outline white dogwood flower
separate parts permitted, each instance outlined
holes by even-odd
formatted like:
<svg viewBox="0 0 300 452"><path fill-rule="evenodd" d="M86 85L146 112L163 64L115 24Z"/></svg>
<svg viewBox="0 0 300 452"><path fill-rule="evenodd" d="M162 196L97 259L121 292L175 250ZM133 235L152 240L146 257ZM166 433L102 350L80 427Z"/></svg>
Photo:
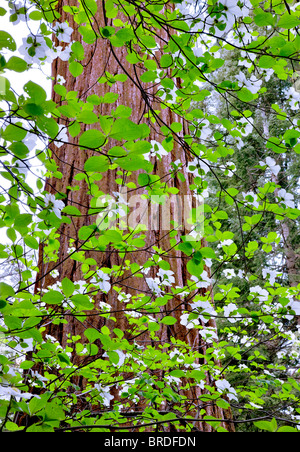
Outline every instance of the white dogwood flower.
<svg viewBox="0 0 300 452"><path fill-rule="evenodd" d="M271 158L272 157L267 157L266 160L266 162L262 161L259 162L260 165L263 166L267 165L272 173L276 176L277 176L281 168L280 165L277 165L275 159Z"/></svg>
<svg viewBox="0 0 300 452"><path fill-rule="evenodd" d="M68 61L70 58L72 51L71 46L73 43L72 41L69 45L63 48L64 47L60 46L55 47L56 53L57 51L57 56L63 61Z"/></svg>
<svg viewBox="0 0 300 452"><path fill-rule="evenodd" d="M154 278L156 279L150 278L146 278L146 282L149 288L155 295L159 296L163 293L162 292L159 286L161 283L159 279L160 278Z"/></svg>
<svg viewBox="0 0 300 452"><path fill-rule="evenodd" d="M218 392L222 393L226 392L227 396L230 399L228 400L233 400L231 399L238 401L237 396L237 394L235 390L230 384L227 380L223 379L215 382Z"/></svg>
<svg viewBox="0 0 300 452"><path fill-rule="evenodd" d="M56 269L55 269L51 271L50 274L53 278L57 278L59 275L59 271Z"/></svg>
<svg viewBox="0 0 300 452"><path fill-rule="evenodd" d="M250 289L250 293L252 294L256 294L256 297L259 298L260 301L267 301L268 299L269 294L267 290L262 288L259 286L254 286Z"/></svg>
<svg viewBox="0 0 300 452"><path fill-rule="evenodd" d="M59 131L54 142L56 146L56 147L60 148L64 143L64 142L68 142L68 138L67 129L66 127L60 124L59 125Z"/></svg>
<svg viewBox="0 0 300 452"><path fill-rule="evenodd" d="M192 303L191 302L191 307L194 312L196 310L201 312L201 314L199 314L199 318L203 323L207 323L210 320L211 316L215 316L216 315L216 311L214 309L212 305L209 301L203 301L199 300Z"/></svg>
<svg viewBox="0 0 300 452"><path fill-rule="evenodd" d="M56 23L53 28L57 37L59 41L69 43L71 42L71 34L73 33L73 29L65 22L63 23Z"/></svg>
<svg viewBox="0 0 300 452"><path fill-rule="evenodd" d="M151 140L151 148L149 153L144 154L144 158L147 160L152 157L157 157L162 158L163 156L168 154L168 152L166 151L162 145L162 144L155 140Z"/></svg>
<svg viewBox="0 0 300 452"><path fill-rule="evenodd" d="M275 282L276 277L280 275L276 270L264 269L262 271L262 275L264 279L268 279L270 284L273 285Z"/></svg>
<svg viewBox="0 0 300 452"><path fill-rule="evenodd" d="M100 395L103 399L103 402L106 407L109 407L110 405L110 401L114 399L114 396L110 394L110 390L109 386L105 386L104 388L101 384L95 384L95 389L97 389L99 391Z"/></svg>
<svg viewBox="0 0 300 452"><path fill-rule="evenodd" d="M299 108L300 97L300 93L297 91L295 89L292 85L286 92L285 97L288 99L290 107L293 110L298 110Z"/></svg>
<svg viewBox="0 0 300 452"><path fill-rule="evenodd" d="M45 207L50 207L56 216L60 219L61 219L61 211L65 206L64 202L60 200L57 200L53 194L47 193L45 196Z"/></svg>
<svg viewBox="0 0 300 452"><path fill-rule="evenodd" d="M162 284L166 286L170 286L173 283L175 283L174 272L170 270L165 270L161 268L160 268L157 274L161 279Z"/></svg>
<svg viewBox="0 0 300 452"><path fill-rule="evenodd" d="M40 398L39 396L24 392L23 393L16 388L8 387L7 387L0 385L0 398L5 399L9 399L12 397L16 397L17 400L24 399L29 399L33 397Z"/></svg>
<svg viewBox="0 0 300 452"><path fill-rule="evenodd" d="M209 163L205 163L208 162L206 159L196 157L191 163L190 161L187 167L187 172L192 173L194 177L199 177L199 170L203 170L205 173L206 174L210 169Z"/></svg>
<svg viewBox="0 0 300 452"><path fill-rule="evenodd" d="M117 299L121 302L127 303L131 301L131 294L127 294L123 292L122 292L118 295Z"/></svg>
<svg viewBox="0 0 300 452"><path fill-rule="evenodd" d="M90 282L98 285L100 290L103 292L107 293L111 288L110 280L110 276L106 273L100 269L96 271L97 277L93 277Z"/></svg>
<svg viewBox="0 0 300 452"><path fill-rule="evenodd" d="M8 5L10 9L9 14L11 18L9 22L13 24L11 25L17 25L21 21L26 21L27 19L25 12L26 14L26 9L24 5L24 2L16 1L9 1Z"/></svg>
<svg viewBox="0 0 300 452"><path fill-rule="evenodd" d="M223 272L224 273L226 278L229 279L230 279L235 276L235 270L233 269L224 269Z"/></svg>
<svg viewBox="0 0 300 452"><path fill-rule="evenodd" d="M48 59L51 55L51 60L53 60L53 56L51 50L47 44L43 35L34 35L32 34L22 39L23 43L19 48L19 52L28 64L40 64L41 60L44 61Z"/></svg>
<svg viewBox="0 0 300 452"><path fill-rule="evenodd" d="M229 303L228 305L224 306L224 315L227 319L228 317L229 322L234 323L238 320L237 319L233 317L230 316L231 313L237 310L237 306L233 303Z"/></svg>
<svg viewBox="0 0 300 452"><path fill-rule="evenodd" d="M240 86L244 86L250 91L254 94L256 94L259 90L261 88L262 80L257 79L254 75L251 75L251 76L248 80L245 75L241 70L237 76L236 74L236 79L240 82L239 85Z"/></svg>
<svg viewBox="0 0 300 452"><path fill-rule="evenodd" d="M259 206L258 197L253 191L248 191L250 192L242 192L242 196L243 194L245 204L250 205L251 205L256 208L260 207Z"/></svg>
<svg viewBox="0 0 300 452"><path fill-rule="evenodd" d="M207 288L212 283L211 278L208 277L208 274L206 270L203 270L203 271L200 277L198 278L197 276L193 275L191 276L191 280L195 281L195 284L197 288Z"/></svg>
<svg viewBox="0 0 300 452"><path fill-rule="evenodd" d="M197 325L199 325L199 321L200 320L196 319L189 320L189 313L186 313L181 315L181 319L180 323L188 329L192 329L193 328Z"/></svg>
<svg viewBox="0 0 300 452"><path fill-rule="evenodd" d="M286 190L282 188L278 192L278 197L283 201L287 208L288 207L294 208L295 206L294 200L294 196L286 191Z"/></svg>
<svg viewBox="0 0 300 452"><path fill-rule="evenodd" d="M64 77L60 75L57 75L56 82L56 83L61 84L62 84L62 85L66 83L66 81Z"/></svg>
<svg viewBox="0 0 300 452"><path fill-rule="evenodd" d="M220 2L224 7L224 9L228 19L231 19L232 16L238 17L242 17L243 15L243 10L238 6L236 1L230 0L223 0Z"/></svg>

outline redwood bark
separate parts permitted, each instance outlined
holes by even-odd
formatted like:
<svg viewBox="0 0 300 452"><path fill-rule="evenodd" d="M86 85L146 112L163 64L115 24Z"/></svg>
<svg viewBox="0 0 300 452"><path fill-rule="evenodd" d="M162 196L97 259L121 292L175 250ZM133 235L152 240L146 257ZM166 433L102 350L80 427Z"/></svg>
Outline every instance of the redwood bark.
<svg viewBox="0 0 300 452"><path fill-rule="evenodd" d="M88 45L83 42L79 33L75 31L72 38L83 43L85 51L85 60L86 66L82 75L74 78L68 70L68 64L58 59L53 63L53 75L55 81L58 74L65 78L67 91L77 91L80 99L84 101L90 94L104 95L108 89L107 85L96 83L105 71L115 74L127 72L129 77L126 83L117 82L111 86L110 90L119 94L118 100L114 105L102 104L94 109L94 113L103 115L110 114L111 108L115 108L119 105L126 105L132 108L131 120L137 123L147 122L151 130L151 139L161 142L160 125L165 124L169 125L174 121L183 123L182 138L188 130L180 117L167 108L158 113L161 123L151 124L144 116L148 109L152 91L148 91L149 97L142 96L141 87L150 89L138 81L142 70L128 63L125 57L127 52L123 47L111 49L108 40L101 39L97 41L97 45ZM74 245L79 248L82 244L78 238L78 232L82 226L92 224L96 218L89 216L90 197L87 193L88 187L84 180L75 181L76 174L82 172L85 162L94 152L79 150L78 139L70 137L70 143L58 148L52 145L53 157L63 175L63 179L52 179L47 181L46 188L50 193L67 193L67 205L75 205L82 213L82 217L73 217L71 224L63 224L59 231L60 248L58 252L59 272L59 281L66 277L73 281L83 280L80 265L67 257L70 239L74 239ZM170 248L168 235L164 231L148 229L145 249L125 257L141 265L148 260L153 244L167 251L163 258L168 261L176 279L175 285L184 286L189 278L186 272L186 256L179 251ZM180 322L180 315L188 306L182 299L174 297L162 310L176 317L178 321L174 326L164 326L159 333L159 343L169 345L171 337L183 341L196 351L205 352L206 344L202 342L198 330L185 328ZM85 328L95 327L99 331L106 321L95 310L95 315L82 322L71 316L67 317L68 323L58 326L50 323L47 327L47 333L58 338L62 346L66 345L67 335L83 335ZM161 177L168 175L171 162L180 159L184 166L185 182L167 177L168 185L179 188L181 195L190 194L190 181L185 166L189 158L188 154L181 144L175 140L174 149L160 162L155 162L155 174ZM99 301L108 302L118 321L113 325L126 333L126 337L129 341L133 338L122 310L126 307L118 301L116 292L112 290L106 295L99 295ZM97 261L99 268L120 265L122 261L115 249L108 249L104 252L91 251L87 255ZM49 273L54 263L45 263L42 245L41 248L37 289L42 290L55 282ZM123 287L124 291L151 294L147 285L142 279L126 276L114 282ZM118 190L116 171L108 170L98 184L103 193L111 193ZM188 399L186 414L194 413L199 399L204 393L198 386L184 392ZM231 413L209 403L206 408L206 413L219 419L230 419ZM105 18L102 2L98 1L97 26L113 25ZM136 342L143 346L154 345L147 331L146 332L137 338ZM62 16L61 21L70 20L63 11L63 5L78 4L75 0L68 2L64 0L60 6ZM212 431L211 427L204 422L198 422L194 425L200 430ZM70 191L67 187L76 184L80 186L78 191ZM231 422L221 424L230 431L234 431ZM53 100L59 105L60 97L53 91ZM137 183L138 171L132 175L130 180ZM104 149L106 151L115 144L111 139ZM90 127L82 124L82 133ZM70 25L76 30L77 25L70 21ZM179 231L177 236L179 240L184 231ZM211 378L207 374L207 382L211 383ZM210 320L210 326L215 326L214 322ZM140 189L136 192L140 194L144 191ZM77 356L74 363L79 364ZM152 276L156 274L152 268Z"/></svg>

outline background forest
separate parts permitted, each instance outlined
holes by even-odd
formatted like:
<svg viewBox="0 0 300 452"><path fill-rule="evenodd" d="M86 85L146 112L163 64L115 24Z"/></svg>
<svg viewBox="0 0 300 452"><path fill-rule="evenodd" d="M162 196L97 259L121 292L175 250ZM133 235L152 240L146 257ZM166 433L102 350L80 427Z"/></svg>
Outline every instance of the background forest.
<svg viewBox="0 0 300 452"><path fill-rule="evenodd" d="M0 7L0 430L4 432L232 432L299 432L300 423L300 346L299 213L300 126L299 49L300 6L293 0L260 1L256 0L158 0L152 1L98 0L3 0Z"/></svg>

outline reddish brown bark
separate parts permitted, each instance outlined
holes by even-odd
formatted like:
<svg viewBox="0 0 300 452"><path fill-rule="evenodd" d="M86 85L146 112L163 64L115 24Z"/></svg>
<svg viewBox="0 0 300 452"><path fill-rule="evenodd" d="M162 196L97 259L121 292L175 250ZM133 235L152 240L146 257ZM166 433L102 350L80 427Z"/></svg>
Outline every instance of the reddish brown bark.
<svg viewBox="0 0 300 452"><path fill-rule="evenodd" d="M143 98L139 81L140 69L129 64L126 59L126 49L122 47L112 50L107 40L99 39L96 45L88 45L83 42L79 33L75 32L72 38L82 42L85 49L85 69L81 76L75 78L68 72L68 64L58 59L53 63L53 75L55 80L58 74L65 78L67 91L76 91L83 102L91 94L102 96L108 91L107 85L96 83L106 70L113 74L127 72L129 77L126 83L116 82L109 89L119 94L118 100L114 105L102 104L94 109L95 114L105 115L118 105L126 105L132 108L131 120L137 123L147 121L144 116L149 108L148 103L151 99L152 90L147 98ZM75 181L76 174L82 172L85 162L94 152L80 150L78 146L78 138L70 138L71 144L66 144L59 148L52 146L53 157L63 175L63 179L52 179L47 182L46 189L51 193L67 193L67 205L75 205L82 213L82 217L73 217L71 224L63 224L58 232L60 245L57 262L45 263L42 245L40 249L40 259L37 289L41 290L51 285L54 281L48 272L61 261L58 267L60 280L66 277L73 281L83 279L79 263L67 258L70 239L74 239L74 245L79 248L82 243L78 238L78 232L82 226L91 224L96 219L88 214L91 197L87 194L88 186L84 180ZM147 234L146 245L144 249L133 254L128 254L126 258L141 265L149 258L153 244L167 251L164 255L176 277L176 285L184 287L188 278L186 271L186 255L174 249L170 249L169 238L165 231L148 229ZM180 316L186 306L179 297L175 297L162 309L163 313L157 316L169 314L175 316L178 321L174 326L163 326L159 334L159 344L169 344L171 336L185 342L194 350L204 353L206 345L201 340L198 331L194 329L187 330L180 322ZM67 335L83 335L85 328L93 326L99 330L105 321L95 310L95 315L82 322L71 316L67 317L68 323L59 326L51 324L47 325L47 333L57 337L62 345L66 346ZM170 162L179 159L185 165L188 159L188 155L181 145L175 140L174 150L160 162L155 162L155 173L162 178L169 174ZM118 320L113 326L119 328L124 332L128 330L128 325L122 311L126 305L120 305L115 291L111 291L106 295L99 295L99 300L107 301ZM91 251L87 253L88 257L94 257L99 267L111 267L115 264L120 265L122 261L115 249L108 249L104 252ZM160 125L183 121L168 108L159 113L160 124L148 122L151 132L150 138L161 142ZM133 293L142 291L151 295L148 285L141 279L126 274L118 281L123 290ZM103 178L99 183L100 189L105 193L110 193L119 189L115 181L117 172L110 170L103 174ZM189 401L186 408L187 415L191 404L191 410L195 415L195 405L204 392L198 387L185 391ZM167 177L169 186L178 187L182 195L190 193L189 176L184 166L185 182ZM213 405L207 404L206 413L219 419L226 418L231 414ZM135 340L141 345L154 345L148 333L146 332ZM109 21L105 22L101 1L97 17L98 26L105 26ZM194 424L201 430L212 431L211 427L204 422ZM62 22L67 18L62 10L63 5L78 2L61 2ZM78 191L70 191L67 187L75 184L79 186ZM59 105L60 97L53 92L53 100ZM116 144L110 140L105 146L104 151ZM130 177L130 180L137 183L138 172ZM224 422L223 426L231 431L231 423ZM131 332L126 332L126 338L131 341ZM179 231L177 237L178 241L185 231ZM182 136L187 132L184 122ZM90 127L82 125L82 132ZM76 30L76 23L69 24ZM67 118L61 118L60 123L64 120L68 123ZM209 374L206 382L211 383ZM144 189L139 189L136 193L141 193ZM154 102L152 108L158 107ZM209 325L215 326L212 320ZM156 274L152 268L152 276ZM71 21L69 15L66 20ZM76 358L76 364L80 364ZM147 85L142 86L149 89Z"/></svg>

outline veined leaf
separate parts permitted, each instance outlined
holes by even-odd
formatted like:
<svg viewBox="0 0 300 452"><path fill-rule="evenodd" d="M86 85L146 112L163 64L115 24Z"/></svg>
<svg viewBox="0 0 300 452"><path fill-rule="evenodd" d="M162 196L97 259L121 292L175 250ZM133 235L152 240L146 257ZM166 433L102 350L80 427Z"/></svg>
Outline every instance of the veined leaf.
<svg viewBox="0 0 300 452"><path fill-rule="evenodd" d="M79 145L84 148L88 148L95 149L99 148L105 144L106 138L99 130L95 129L91 129L86 131L81 135L81 136L79 140Z"/></svg>
<svg viewBox="0 0 300 452"><path fill-rule="evenodd" d="M108 170L109 166L109 161L107 157L102 155L98 155L100 156L93 156L88 159L85 163L84 167L85 171L90 172L105 172Z"/></svg>

